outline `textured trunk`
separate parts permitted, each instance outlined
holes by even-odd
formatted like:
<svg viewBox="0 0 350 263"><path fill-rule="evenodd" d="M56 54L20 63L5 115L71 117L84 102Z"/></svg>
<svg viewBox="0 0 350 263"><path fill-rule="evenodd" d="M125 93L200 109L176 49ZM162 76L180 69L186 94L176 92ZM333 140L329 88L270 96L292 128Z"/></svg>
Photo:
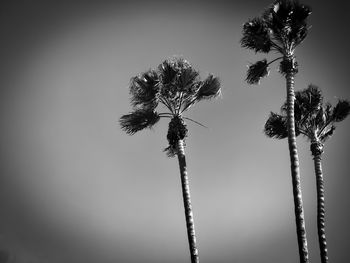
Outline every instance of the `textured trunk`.
<svg viewBox="0 0 350 263"><path fill-rule="evenodd" d="M301 263L308 263L308 253L306 233L304 217L302 198L301 183L299 169L299 163L297 150L295 130L294 111L294 101L295 97L294 92L294 73L290 73L286 75L287 85L287 97L288 137L289 150L290 156L292 181L295 212L296 227L298 243L299 253Z"/></svg>
<svg viewBox="0 0 350 263"><path fill-rule="evenodd" d="M316 177L317 193L317 219L318 235L320 251L321 258L321 262L323 263L327 263L328 261L327 248L325 232L325 214L324 191L324 184L322 171L321 160L321 154L317 154L319 155L314 155L314 165Z"/></svg>
<svg viewBox="0 0 350 263"><path fill-rule="evenodd" d="M184 148L183 140L178 140L177 151L181 177L182 190L186 222L188 239L190 251L191 259L191 263L199 263L199 259L198 252L196 245L196 241L194 225L193 215L190 196L189 182L187 172L185 155Z"/></svg>

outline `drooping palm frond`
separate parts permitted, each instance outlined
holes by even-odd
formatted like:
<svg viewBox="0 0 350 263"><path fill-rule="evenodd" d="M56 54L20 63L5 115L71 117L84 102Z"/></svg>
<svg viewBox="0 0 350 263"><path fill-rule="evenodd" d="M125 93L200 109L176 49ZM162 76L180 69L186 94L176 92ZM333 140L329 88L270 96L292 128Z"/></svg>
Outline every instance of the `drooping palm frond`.
<svg viewBox="0 0 350 263"><path fill-rule="evenodd" d="M247 73L246 80L248 83L249 84L259 84L261 78L262 78L268 75L269 73L268 68L268 64L266 59L264 59L262 60L257 62L249 66Z"/></svg>
<svg viewBox="0 0 350 263"><path fill-rule="evenodd" d="M264 132L267 136L271 138L282 139L286 138L288 135L287 123L287 119L286 116L284 116L271 112L269 117L265 124L264 128Z"/></svg>
<svg viewBox="0 0 350 263"><path fill-rule="evenodd" d="M157 100L157 93L159 92L158 81L158 76L156 72L152 70L150 70L138 76L132 78L130 85L131 103L135 108L137 107L150 108L154 109L157 105L158 101Z"/></svg>
<svg viewBox="0 0 350 263"><path fill-rule="evenodd" d="M342 121L349 115L350 111L350 104L348 100L339 100L335 107L333 109L332 114L332 118L334 122L338 122Z"/></svg>
<svg viewBox="0 0 350 263"><path fill-rule="evenodd" d="M132 135L141 130L145 128L150 128L154 125L159 121L160 117L158 113L152 110L144 109L136 109L135 111L128 114L122 116L119 121L122 129L127 133L131 135Z"/></svg>
<svg viewBox="0 0 350 263"><path fill-rule="evenodd" d="M259 52L268 53L271 49L272 44L271 41L269 34L269 30L266 24L262 18L254 18L243 25L243 36L240 42L242 47L254 50L255 52Z"/></svg>

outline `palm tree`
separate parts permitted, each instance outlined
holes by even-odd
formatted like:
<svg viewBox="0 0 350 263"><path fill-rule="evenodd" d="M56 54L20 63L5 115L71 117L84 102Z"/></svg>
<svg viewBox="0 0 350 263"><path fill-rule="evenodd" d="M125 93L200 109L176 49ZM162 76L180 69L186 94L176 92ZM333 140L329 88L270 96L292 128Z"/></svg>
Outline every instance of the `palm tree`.
<svg viewBox="0 0 350 263"><path fill-rule="evenodd" d="M286 78L287 102L287 117L288 139L291 167L291 175L292 179L295 214L300 261L304 263L308 262L308 253L306 233L304 218L298 156L297 151L294 115L294 78L298 70L295 55L296 47L300 45L305 38L308 32L307 19L311 12L310 7L299 3L297 0L277 0L268 8L263 13L261 17L257 17L245 23L243 27L243 36L241 40L241 46L258 52L267 53L272 51L281 55L268 63L266 58L249 66L246 79L249 84L258 84L261 78L267 76L269 72L269 65L277 60L281 60L279 68L280 73Z"/></svg>
<svg viewBox="0 0 350 263"><path fill-rule="evenodd" d="M192 263L199 261L191 202L185 155L185 141L188 131L184 120L187 120L201 124L191 119L183 116L183 113L196 103L204 99L210 99L219 95L221 91L219 79L210 74L206 79L200 81L199 72L195 70L187 60L175 57L166 60L158 66L157 70L150 70L142 74L131 79L130 91L133 110L130 114L123 115L120 119L121 128L131 135L145 128L151 128L162 118L170 118L170 121L167 136L169 144L165 151L169 157L173 157L177 154L180 171L188 239ZM160 103L169 111L162 113L157 112L156 108Z"/></svg>
<svg viewBox="0 0 350 263"><path fill-rule="evenodd" d="M343 100L339 100L335 107L328 103L323 106L323 97L321 91L317 86L310 85L307 89L296 92L295 108L294 108L296 128L296 135L304 135L310 142L310 148L314 161L314 165L316 177L317 195L317 223L319 244L320 248L321 262L326 263L328 262L327 248L325 232L325 218L324 185L321 161L325 141L331 137L335 129L335 123L342 121L347 117L350 112L350 105L349 101ZM264 127L264 131L267 136L273 138L282 139L287 137L287 124L286 103L281 108L282 114L271 113Z"/></svg>

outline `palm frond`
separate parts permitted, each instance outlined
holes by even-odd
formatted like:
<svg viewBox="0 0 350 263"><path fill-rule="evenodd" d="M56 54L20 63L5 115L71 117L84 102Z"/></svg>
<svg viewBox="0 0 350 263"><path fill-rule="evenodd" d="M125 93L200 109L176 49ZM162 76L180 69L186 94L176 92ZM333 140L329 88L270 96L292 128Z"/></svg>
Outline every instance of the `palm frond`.
<svg viewBox="0 0 350 263"><path fill-rule="evenodd" d="M333 109L332 114L332 118L334 122L338 122L342 121L349 115L350 111L350 104L348 100L339 100L335 107Z"/></svg>
<svg viewBox="0 0 350 263"><path fill-rule="evenodd" d="M211 73L205 80L201 82L195 97L196 100L199 101L203 99L210 99L218 96L221 92L221 85L220 81L218 77L214 77Z"/></svg>
<svg viewBox="0 0 350 263"><path fill-rule="evenodd" d="M333 125L331 125L327 130L325 129L319 137L320 137L320 141L323 143L332 136L336 127Z"/></svg>
<svg viewBox="0 0 350 263"><path fill-rule="evenodd" d="M305 22L305 21L312 12L312 10L310 6L303 4L302 4L298 1L294 1L293 11L291 19L292 19L294 23L300 23L298 24Z"/></svg>
<svg viewBox="0 0 350 263"><path fill-rule="evenodd" d="M301 94L301 99L303 103L303 104L307 106L307 108L312 108L317 109L321 108L323 102L323 98L321 89L317 86L312 84L309 84L307 89L300 91L298 91L296 95L297 97L297 94Z"/></svg>
<svg viewBox="0 0 350 263"><path fill-rule="evenodd" d="M177 80L177 84L179 87L181 91L187 92L191 92L191 90L190 90L194 83L197 79L200 73L191 67L189 67L184 69L183 69L179 75Z"/></svg>
<svg viewBox="0 0 350 263"><path fill-rule="evenodd" d="M322 108L323 100L322 92L319 88L318 86L311 84L306 89L299 91L295 92L295 94L296 102L304 113L308 113L310 114L317 113Z"/></svg>
<svg viewBox="0 0 350 263"><path fill-rule="evenodd" d="M322 107L323 99L322 93L320 89L316 85L310 84L306 89L295 92L294 111L294 116L296 124L303 125L306 120L312 118L318 114ZM281 112L286 115L287 113L287 103L285 102L281 108Z"/></svg>
<svg viewBox="0 0 350 263"><path fill-rule="evenodd" d="M269 117L265 124L264 128L264 132L267 136L271 138L282 139L288 137L287 120L286 116L284 116L271 112Z"/></svg>
<svg viewBox="0 0 350 263"><path fill-rule="evenodd" d="M158 76L156 72L152 70L150 70L138 76L132 78L130 84L131 104L135 107L139 107L150 108L154 109L157 105L158 101L157 100L157 94L159 90L158 83Z"/></svg>
<svg viewBox="0 0 350 263"><path fill-rule="evenodd" d="M259 18L254 18L243 25L243 36L240 42L242 47L250 49L255 50L255 52L259 52L268 53L271 49L272 43L269 34L269 30L266 24L263 19Z"/></svg>
<svg viewBox="0 0 350 263"><path fill-rule="evenodd" d="M246 80L248 84L259 84L261 78L262 78L268 75L269 73L268 68L268 64L266 59L261 60L249 66L247 73Z"/></svg>
<svg viewBox="0 0 350 263"><path fill-rule="evenodd" d="M166 84L172 83L178 73L178 69L174 67L174 64L172 60L168 59L167 59L158 66L159 76L160 74L160 80L163 85L168 85Z"/></svg>
<svg viewBox="0 0 350 263"><path fill-rule="evenodd" d="M289 36L290 40L290 41L294 41L295 45L299 45L305 38L307 35L309 28L307 24L307 19L308 17L311 13L311 7L307 6L308 5L301 4L297 1L295 1L293 9L293 14L292 12L290 21L291 25L291 31Z"/></svg>
<svg viewBox="0 0 350 263"><path fill-rule="evenodd" d="M280 34L282 31L287 29L286 27L292 8L292 1L284 0L277 0L269 7L266 10L263 14L263 17L266 22L271 30L272 30L275 36Z"/></svg>
<svg viewBox="0 0 350 263"><path fill-rule="evenodd" d="M324 106L324 113L326 120L324 125L322 129L325 129L327 125L333 122L333 115L332 117L333 109L333 105L332 107L331 103L327 102Z"/></svg>
<svg viewBox="0 0 350 263"><path fill-rule="evenodd" d="M301 4L296 0L278 0L264 12L263 17L266 23L272 32L273 38L282 44L286 46L293 46L293 48L301 43L305 38L308 32L307 19L311 12L311 7Z"/></svg>
<svg viewBox="0 0 350 263"><path fill-rule="evenodd" d="M164 149L163 152L165 152L167 156L167 157L171 158L175 157L177 153L177 149L172 146L169 145L169 146Z"/></svg>
<svg viewBox="0 0 350 263"><path fill-rule="evenodd" d="M131 135L132 135L141 130L145 128L150 128L154 125L159 121L160 117L158 113L152 110L138 109L135 110L135 111L128 114L122 116L119 121L122 129L123 130L127 133Z"/></svg>
<svg viewBox="0 0 350 263"><path fill-rule="evenodd" d="M327 118L325 110L325 109L321 104L321 106L315 115L315 122L314 120L316 127L317 128L321 128L325 126L323 125L326 125Z"/></svg>

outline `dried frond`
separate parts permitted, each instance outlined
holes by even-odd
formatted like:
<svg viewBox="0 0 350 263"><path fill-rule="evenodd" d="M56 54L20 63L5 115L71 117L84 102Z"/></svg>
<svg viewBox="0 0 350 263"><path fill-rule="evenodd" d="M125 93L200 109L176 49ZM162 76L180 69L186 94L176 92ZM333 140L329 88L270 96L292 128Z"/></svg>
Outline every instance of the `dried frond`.
<svg viewBox="0 0 350 263"><path fill-rule="evenodd" d="M313 141L312 143L311 141L310 148L311 152L313 156L317 156L322 154L323 152L323 148L324 146L322 142L320 141Z"/></svg>
<svg viewBox="0 0 350 263"><path fill-rule="evenodd" d="M332 114L332 118L334 122L338 122L342 121L349 115L350 111L350 104L348 100L339 100L335 107L333 109Z"/></svg>
<svg viewBox="0 0 350 263"><path fill-rule="evenodd" d="M268 75L269 71L268 70L268 64L266 59L264 59L262 60L257 62L249 66L247 73L247 75L246 80L248 84L259 84L261 78L262 78Z"/></svg>
<svg viewBox="0 0 350 263"><path fill-rule="evenodd" d="M131 135L132 135L141 130L145 128L150 128L154 125L159 121L160 117L157 112L156 112L152 110L136 109L135 111L128 114L122 116L119 121L122 129L127 133Z"/></svg>
<svg viewBox="0 0 350 263"><path fill-rule="evenodd" d="M240 42L242 47L255 50L255 52L259 52L268 53L271 49L271 44L272 46L271 40L269 34L269 30L266 24L263 19L259 18L254 18L243 25L243 36Z"/></svg>
<svg viewBox="0 0 350 263"><path fill-rule="evenodd" d="M176 153L177 145L179 140L184 140L187 136L188 131L186 125L184 121L181 117L177 115L172 118L169 124L168 132L167 135L167 139L169 143L169 145L165 150L167 154L170 157L175 155L172 154Z"/></svg>
<svg viewBox="0 0 350 263"><path fill-rule="evenodd" d="M294 57L293 59L289 59L285 58L280 62L279 72L284 76L291 73L294 74L298 73L298 65L297 61L295 61Z"/></svg>
<svg viewBox="0 0 350 263"><path fill-rule="evenodd" d="M162 151L166 153L167 157L172 158L176 156L177 154L177 149L172 146L169 146L167 147Z"/></svg>
<svg viewBox="0 0 350 263"><path fill-rule="evenodd" d="M288 135L287 121L287 117L271 112L269 117L265 124L264 128L264 132L267 136L271 138L282 139L287 137Z"/></svg>

